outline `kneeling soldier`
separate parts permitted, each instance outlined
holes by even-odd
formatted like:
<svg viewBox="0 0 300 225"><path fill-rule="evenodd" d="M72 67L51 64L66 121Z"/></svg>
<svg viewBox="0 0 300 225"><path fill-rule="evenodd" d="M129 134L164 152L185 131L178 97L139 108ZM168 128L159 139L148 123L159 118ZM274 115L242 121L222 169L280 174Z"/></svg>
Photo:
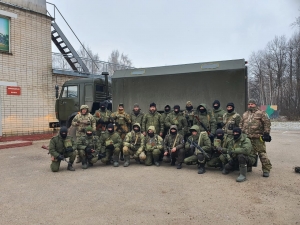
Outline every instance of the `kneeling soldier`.
<svg viewBox="0 0 300 225"><path fill-rule="evenodd" d="M100 150L101 146L100 142L100 138L98 136L94 136L92 126L91 128L90 126L86 128L86 136L84 136L80 137L77 141L77 147L79 151L80 158L82 159L82 169L87 169L88 165L91 166L98 161L98 158L104 157L103 152L101 155Z"/></svg>
<svg viewBox="0 0 300 225"><path fill-rule="evenodd" d="M68 132L67 127L61 127L59 134L51 139L50 141L49 148L49 153L51 154L52 162L50 166L52 172L58 172L59 170L61 161L66 160L65 158L69 158L68 166L67 169L71 171L75 171L75 170L72 166L76 156L76 152L74 151L77 147L75 142L74 142L72 137L67 135Z"/></svg>
<svg viewBox="0 0 300 225"><path fill-rule="evenodd" d="M118 167L119 165L119 161L120 147L122 144L122 140L119 134L119 133L114 131L114 125L110 123L107 127L107 131L104 132L106 133L101 134L100 140L101 148L101 153L105 153L105 158L100 159L103 163L110 164L111 159L113 159L114 163L113 165L114 167Z"/></svg>
<svg viewBox="0 0 300 225"><path fill-rule="evenodd" d="M185 149L188 151L193 152L193 155L190 156L184 159L184 163L188 165L190 165L194 163L199 163L199 167L198 174L202 174L205 173L205 164L206 160L209 160L209 155L205 152L210 152L211 148L211 142L207 134L208 133L204 131L200 133L200 129L198 125L193 125L190 129L190 133L193 135L189 136L185 145ZM202 150L199 149L201 148Z"/></svg>
<svg viewBox="0 0 300 225"><path fill-rule="evenodd" d="M175 162L177 158L177 169L181 169L182 165L185 155L184 143L184 139L183 135L179 134L178 133L177 126L175 125L171 125L169 134L165 136L164 143L164 154L163 161L168 163L171 162L171 165L175 165Z"/></svg>
<svg viewBox="0 0 300 225"><path fill-rule="evenodd" d="M144 146L143 147L144 141L144 136L141 132L141 127L139 123L135 123L133 126L133 130L126 135L123 143L124 147L123 148L124 157L125 161L124 163L124 167L128 167L130 164L130 155L132 155L134 159L138 162L145 159L144 157L140 158L142 152L143 152Z"/></svg>
<svg viewBox="0 0 300 225"><path fill-rule="evenodd" d="M232 160L224 159L223 157L219 159L221 159L223 164L227 163L224 167L223 171L221 172L224 174L228 174L229 172L234 170L235 164L239 163L239 168L240 174L236 180L238 182L242 182L246 180L247 166L252 167L256 161L256 157L252 149L252 147L250 139L244 134L242 134L242 132L240 128L234 128L233 131L233 139L229 140L227 149L223 148L218 149L220 150L224 153L231 155Z"/></svg>
<svg viewBox="0 0 300 225"><path fill-rule="evenodd" d="M159 161L159 157L163 148L163 140L160 136L156 134L155 127L153 126L149 126L146 137L145 136L144 146L146 154L145 165L147 166L151 166L153 161L156 166L160 166Z"/></svg>

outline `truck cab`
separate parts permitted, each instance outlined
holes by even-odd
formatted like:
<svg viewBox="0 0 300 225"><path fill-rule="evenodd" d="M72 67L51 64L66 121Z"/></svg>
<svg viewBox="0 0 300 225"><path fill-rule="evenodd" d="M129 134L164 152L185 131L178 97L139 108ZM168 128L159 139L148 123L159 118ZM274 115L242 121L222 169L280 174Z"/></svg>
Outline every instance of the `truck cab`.
<svg viewBox="0 0 300 225"><path fill-rule="evenodd" d="M109 82L107 76L105 76L105 79L97 78L83 78L66 81L63 85L60 93L56 101L55 105L55 109L56 117L59 122L51 122L49 125L50 128L61 126L65 126L70 127L72 121L75 116L80 110L81 105L89 105L89 112L93 114L99 107L100 102L105 102L105 101L109 104L111 101L112 94L111 87L111 82Z"/></svg>

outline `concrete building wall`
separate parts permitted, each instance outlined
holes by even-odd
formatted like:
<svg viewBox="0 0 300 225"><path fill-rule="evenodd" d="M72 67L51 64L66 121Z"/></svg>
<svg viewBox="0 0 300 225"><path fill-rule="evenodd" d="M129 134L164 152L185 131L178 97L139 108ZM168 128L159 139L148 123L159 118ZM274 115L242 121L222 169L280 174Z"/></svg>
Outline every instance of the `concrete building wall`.
<svg viewBox="0 0 300 225"><path fill-rule="evenodd" d="M54 109L55 103L55 84L61 85L67 80L72 78L68 76L56 76L52 74L51 36L51 19L45 15L31 12L27 10L17 8L0 2L0 10L7 12L16 14L18 17L10 19L10 53L0 52L0 81L12 82L16 82L21 89L21 95L7 95L6 87L0 85L1 116L2 136L31 134L34 133L41 133L49 131L48 124L50 122L56 121ZM9 1L12 2L32 2L41 3L45 1Z"/></svg>
<svg viewBox="0 0 300 225"><path fill-rule="evenodd" d="M41 13L46 14L46 0L3 0L4 3L6 3L19 6L20 7L21 7Z"/></svg>

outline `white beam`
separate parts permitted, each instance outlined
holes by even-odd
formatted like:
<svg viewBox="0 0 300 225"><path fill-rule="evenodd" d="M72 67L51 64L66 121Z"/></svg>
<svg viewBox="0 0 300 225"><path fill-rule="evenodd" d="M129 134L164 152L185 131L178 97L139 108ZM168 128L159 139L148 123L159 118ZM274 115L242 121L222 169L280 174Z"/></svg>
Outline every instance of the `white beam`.
<svg viewBox="0 0 300 225"><path fill-rule="evenodd" d="M0 15L6 16L12 18L17 18L17 14L2 10L0 10Z"/></svg>
<svg viewBox="0 0 300 225"><path fill-rule="evenodd" d="M0 79L0 86L17 86L17 82L2 81L1 81Z"/></svg>

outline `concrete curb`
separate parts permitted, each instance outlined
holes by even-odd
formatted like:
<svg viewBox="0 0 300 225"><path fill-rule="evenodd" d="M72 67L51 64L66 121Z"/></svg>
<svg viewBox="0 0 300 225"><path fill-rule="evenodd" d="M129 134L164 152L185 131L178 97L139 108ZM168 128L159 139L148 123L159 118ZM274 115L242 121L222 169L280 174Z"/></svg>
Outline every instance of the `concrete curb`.
<svg viewBox="0 0 300 225"><path fill-rule="evenodd" d="M22 147L31 145L34 143L31 141L10 141L8 142L0 142L0 149L5 149L9 148Z"/></svg>

